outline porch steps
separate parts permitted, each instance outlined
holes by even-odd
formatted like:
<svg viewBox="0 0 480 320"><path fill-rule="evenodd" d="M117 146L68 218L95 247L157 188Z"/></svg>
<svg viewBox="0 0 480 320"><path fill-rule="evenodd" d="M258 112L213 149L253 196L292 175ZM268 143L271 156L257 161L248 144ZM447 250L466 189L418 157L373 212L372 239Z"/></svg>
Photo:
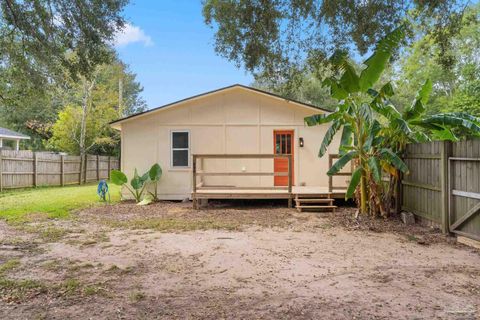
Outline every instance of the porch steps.
<svg viewBox="0 0 480 320"><path fill-rule="evenodd" d="M301 212L304 210L313 210L317 211L322 210L328 210L334 212L337 206L333 205L334 201L334 198L316 197L312 197L312 195L305 195L297 194L295 198L296 207L299 212Z"/></svg>

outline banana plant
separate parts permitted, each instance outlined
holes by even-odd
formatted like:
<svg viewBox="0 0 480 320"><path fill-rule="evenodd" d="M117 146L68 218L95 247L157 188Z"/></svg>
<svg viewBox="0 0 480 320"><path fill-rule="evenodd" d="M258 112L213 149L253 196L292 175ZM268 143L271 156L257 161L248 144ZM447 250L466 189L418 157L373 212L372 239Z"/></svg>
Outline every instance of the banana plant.
<svg viewBox="0 0 480 320"><path fill-rule="evenodd" d="M391 56L405 36L404 27L398 27L378 43L372 55L364 62L365 68L358 74L345 54L337 52L329 59L338 76L326 79L323 84L330 87L331 96L339 101L334 113L317 115L305 118L306 124L310 126L331 123L323 139L319 152L319 158L325 154L335 135L342 130L339 152L341 157L326 174L332 175L338 172L350 161L354 161L356 166L346 193L346 198L351 198L356 192L359 185L358 196L361 213L373 212L388 215L389 206L382 203L380 199L383 193L381 180L382 170L390 174L399 176L398 172L408 173L408 168L400 157L407 143L429 141L433 139L457 139L453 131L459 129L476 135L480 133L480 120L466 113L447 113L425 116L426 105L432 86L429 80L422 86L412 104L402 114L389 100L394 94L393 85L389 82L380 87L377 83Z"/></svg>
<svg viewBox="0 0 480 320"><path fill-rule="evenodd" d="M408 143L417 142L426 142L434 140L446 140L457 141L458 139L454 132L459 131L476 136L480 135L480 119L469 114L461 112L453 112L430 115L426 115L426 106L432 87L431 81L428 78L421 87L411 105L405 108L403 113L398 112L396 107L391 103L389 99L394 93L392 88L387 96L385 93L370 90L370 94L376 99L372 106L377 113L389 120L392 125L383 130L382 134L385 138L385 143L389 145L399 154L403 154Z"/></svg>
<svg viewBox="0 0 480 320"><path fill-rule="evenodd" d="M136 202L138 203L142 200L142 196L146 187L146 183L149 178L149 174L148 172L141 176L138 173L137 169L134 170L134 176L130 182L130 187L128 184L128 179L126 175L122 172L118 170L112 170L110 177L111 182L117 185L124 186L133 196Z"/></svg>
<svg viewBox="0 0 480 320"><path fill-rule="evenodd" d="M454 132L458 131L476 136L480 135L480 119L466 113L456 112L444 113L432 115L426 115L426 106L432 87L431 81L427 79L417 93L415 98L411 104L401 113L393 106L389 99L393 94L393 88L390 90L388 95L371 90L370 94L377 99L373 105L375 110L380 116L389 120L392 125L382 129L381 134L384 139L382 144L391 148L397 154L402 156L405 152L408 143L423 142L427 142L433 140L446 140L457 141L458 138ZM385 171L389 174L389 182L385 187L383 199L386 210L389 210L391 206L391 201L394 195L397 202L399 201L399 188L401 176L398 170L393 167L387 167Z"/></svg>
<svg viewBox="0 0 480 320"><path fill-rule="evenodd" d="M331 96L339 101L336 111L330 114L322 114L306 117L305 121L308 126L320 125L326 123L331 123L323 139L319 152L319 158L324 155L337 132L342 131L339 153L341 157L326 174L332 175L341 170L348 162L352 161L356 162L356 168L352 175L346 194L346 198L352 198L359 185L359 196L360 212L366 215L370 211L376 212L378 208L373 208L372 201L369 201L370 194L378 194L374 189L380 182L382 164L388 164L403 172L408 172L408 168L396 153L387 147L381 147L382 138L379 134L383 126L376 118L376 110L378 97L372 95L373 88L377 83L391 56L405 36L405 30L403 26L394 30L378 43L374 52L364 63L366 67L358 74L350 62L347 55L341 52L335 52L329 60L339 76L326 79L324 85L330 87ZM388 96L393 92L391 84L386 83L377 94ZM389 110L390 113L397 110Z"/></svg>

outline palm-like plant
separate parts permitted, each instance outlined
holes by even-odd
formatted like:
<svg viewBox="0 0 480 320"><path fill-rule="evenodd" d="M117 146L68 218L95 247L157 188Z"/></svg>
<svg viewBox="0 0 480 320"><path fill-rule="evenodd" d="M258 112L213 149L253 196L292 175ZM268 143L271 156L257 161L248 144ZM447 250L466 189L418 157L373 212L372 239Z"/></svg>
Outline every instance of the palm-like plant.
<svg viewBox="0 0 480 320"><path fill-rule="evenodd" d="M388 215L389 205L381 202L383 191L381 180L383 170L392 176L399 177L398 172L408 173L408 168L400 157L406 147L406 143L428 141L432 139L456 139L452 129L461 128L475 134L480 133L480 120L465 113L448 113L425 116L425 108L432 86L431 82L427 80L418 93L412 104L401 114L390 101L390 97L394 95L393 87L389 81L378 90L374 89L391 56L404 36L404 27L396 29L379 42L374 52L364 63L366 67L358 75L346 56L338 51L330 59L335 71L341 75L326 80L323 84L330 87L331 96L339 101L336 111L327 115L316 115L305 118L306 124L310 126L331 123L320 146L319 158L325 154L336 133L342 130L339 153L341 157L326 174L332 175L341 170L349 161L356 162L356 169L353 173L346 194L346 198L351 198L360 184L358 195L361 213L373 212Z"/></svg>
<svg viewBox="0 0 480 320"><path fill-rule="evenodd" d="M389 147L397 154L401 156L405 153L407 144L418 142L427 142L433 140L449 140L454 141L459 140L453 131L460 131L472 135L480 135L480 119L465 113L454 112L431 115L426 115L426 105L432 88L432 84L430 80L426 80L420 89L411 105L406 108L402 114L398 112L392 107L388 97L379 95L376 91L371 94L377 98L375 109L380 116L388 119L393 126L384 127L380 133L383 138L382 144ZM384 193L385 208L389 211L393 192L397 195L396 201L398 201L398 190L400 175L398 171L394 168L386 168L389 175L389 183Z"/></svg>
<svg viewBox="0 0 480 320"><path fill-rule="evenodd" d="M342 169L348 162L353 161L357 164L346 193L346 198L351 198L360 184L359 199L361 213L367 213L369 208L369 195L374 194L381 179L381 166L387 164L405 172L409 171L404 162L389 148L381 146L382 139L379 135L383 125L376 119L375 113L381 98L393 94L392 86L389 82L377 92L372 89L380 77L388 61L404 36L404 27L399 27L379 42L373 54L364 63L367 67L358 75L345 54L336 52L330 60L335 69L341 73L339 79L333 77L326 80L324 84L330 87L332 97L339 101L336 111L327 115L315 115L304 119L309 126L332 122L331 127L327 131L322 142L319 153L320 158L325 154L336 133L343 128L339 153L342 157L328 170L328 175L333 175ZM374 204L370 201L372 211L376 212L378 208L373 208ZM381 106L385 109L390 109L389 105Z"/></svg>

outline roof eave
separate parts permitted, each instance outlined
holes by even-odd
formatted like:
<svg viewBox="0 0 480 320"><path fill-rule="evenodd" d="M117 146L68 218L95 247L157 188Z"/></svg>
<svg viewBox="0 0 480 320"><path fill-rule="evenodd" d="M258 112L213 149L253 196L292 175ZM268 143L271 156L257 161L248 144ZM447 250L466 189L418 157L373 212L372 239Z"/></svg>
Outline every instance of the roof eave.
<svg viewBox="0 0 480 320"><path fill-rule="evenodd" d="M229 86L225 87L183 99L155 108L148 110L135 114L110 122L109 125L113 128L117 130L121 130L121 125L122 123L154 112L161 111L188 101L191 101L196 99L201 98L224 91L229 90L236 88L241 88L262 94L271 97L282 100L288 103L292 103L298 105L302 107L313 109L316 111L324 113L329 113L332 111L325 109L321 108L314 105L286 98L276 94L255 88L239 84Z"/></svg>
<svg viewBox="0 0 480 320"><path fill-rule="evenodd" d="M17 136L5 135L1 135L0 133L0 137L1 139L5 139L22 140L27 140L31 139L30 137L26 136Z"/></svg>

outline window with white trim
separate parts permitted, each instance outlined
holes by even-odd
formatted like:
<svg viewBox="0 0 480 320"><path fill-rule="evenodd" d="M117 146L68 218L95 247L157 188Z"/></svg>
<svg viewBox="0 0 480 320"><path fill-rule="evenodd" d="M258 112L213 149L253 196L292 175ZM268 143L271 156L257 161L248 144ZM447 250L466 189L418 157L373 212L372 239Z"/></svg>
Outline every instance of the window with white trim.
<svg viewBox="0 0 480 320"><path fill-rule="evenodd" d="M172 168L184 168L189 167L190 151L190 132L185 130L181 131L171 131L171 164Z"/></svg>

